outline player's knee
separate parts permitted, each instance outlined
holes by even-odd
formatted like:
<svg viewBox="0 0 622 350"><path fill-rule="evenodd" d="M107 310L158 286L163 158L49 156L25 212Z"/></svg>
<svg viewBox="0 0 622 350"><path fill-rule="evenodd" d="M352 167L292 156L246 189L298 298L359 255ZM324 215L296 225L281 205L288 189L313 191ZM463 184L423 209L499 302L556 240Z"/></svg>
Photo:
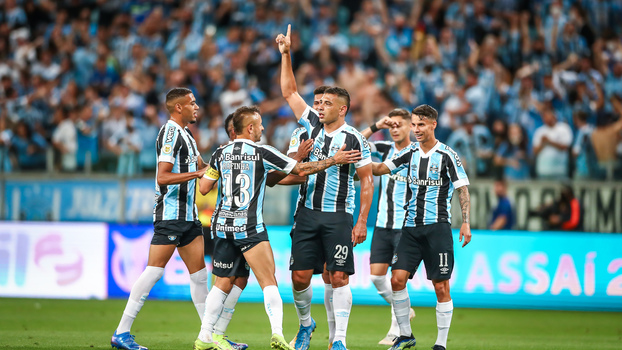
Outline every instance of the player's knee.
<svg viewBox="0 0 622 350"><path fill-rule="evenodd" d="M335 271L330 273L330 282L333 288L337 288L342 287L348 284L349 282L349 276L347 273L340 271Z"/></svg>
<svg viewBox="0 0 622 350"><path fill-rule="evenodd" d="M434 287L436 295L437 295L437 299L442 302L450 300L450 296L449 285L448 281L440 281L436 282L436 281L433 283Z"/></svg>
<svg viewBox="0 0 622 350"><path fill-rule="evenodd" d="M391 286L393 291L400 291L406 288L406 281L405 281L398 275L393 275L391 278Z"/></svg>
<svg viewBox="0 0 622 350"><path fill-rule="evenodd" d="M310 277L306 271L292 271L292 282L294 289L299 291L302 290L306 289L310 284L311 276Z"/></svg>
<svg viewBox="0 0 622 350"><path fill-rule="evenodd" d="M328 272L328 271L325 270L322 274L322 278L325 284L331 284L330 276Z"/></svg>
<svg viewBox="0 0 622 350"><path fill-rule="evenodd" d="M234 279L234 284L239 288L243 290L244 290L247 285L248 281L248 277L236 277L235 281Z"/></svg>

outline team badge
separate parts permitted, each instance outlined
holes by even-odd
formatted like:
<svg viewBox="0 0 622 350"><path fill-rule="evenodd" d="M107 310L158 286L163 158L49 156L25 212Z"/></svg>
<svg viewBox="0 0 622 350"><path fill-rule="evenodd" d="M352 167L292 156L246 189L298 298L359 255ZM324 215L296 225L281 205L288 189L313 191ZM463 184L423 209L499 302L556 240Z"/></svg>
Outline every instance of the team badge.
<svg viewBox="0 0 622 350"><path fill-rule="evenodd" d="M434 175L438 175L439 171L439 167L438 164L434 163L433 162L430 168L430 173Z"/></svg>
<svg viewBox="0 0 622 350"><path fill-rule="evenodd" d="M168 238L170 241L174 241L176 238L176 236L170 235L169 234Z"/></svg>
<svg viewBox="0 0 622 350"><path fill-rule="evenodd" d="M397 254L393 254L395 255L393 256L391 264L395 264L398 260L398 258Z"/></svg>
<svg viewBox="0 0 622 350"><path fill-rule="evenodd" d="M297 144L297 140L296 138L292 138L290 143L290 147L292 147L296 145Z"/></svg>
<svg viewBox="0 0 622 350"><path fill-rule="evenodd" d="M171 154L172 152L172 146L167 144L163 146L162 151L165 154Z"/></svg>

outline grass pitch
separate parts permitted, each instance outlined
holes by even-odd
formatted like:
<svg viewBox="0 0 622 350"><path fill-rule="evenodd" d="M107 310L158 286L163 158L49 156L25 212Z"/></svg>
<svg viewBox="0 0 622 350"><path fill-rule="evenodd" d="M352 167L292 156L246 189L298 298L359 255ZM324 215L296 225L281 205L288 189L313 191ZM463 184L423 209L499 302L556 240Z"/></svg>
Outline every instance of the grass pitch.
<svg viewBox="0 0 622 350"><path fill-rule="evenodd" d="M455 308L447 349L505 349L509 350L524 349L622 349L622 313L475 309ZM21 299L0 298L0 349L110 349L110 339L125 306L126 300L89 301ZM138 342L152 350L163 349L191 349L200 328L199 319L191 302L183 302L148 300L136 320L132 330ZM390 324L390 307L368 306L353 306L348 333L348 348L352 350L378 350L387 348L376 343L386 334ZM231 339L249 343L251 349L269 349L270 328L263 304L238 304L228 332ZM414 307L417 315L412 323L418 349L430 349L436 338L435 308ZM311 350L326 349L328 333L323 305L313 305L312 313L318 325L311 343ZM298 327L294 306L285 303L284 330L286 339L292 339Z"/></svg>

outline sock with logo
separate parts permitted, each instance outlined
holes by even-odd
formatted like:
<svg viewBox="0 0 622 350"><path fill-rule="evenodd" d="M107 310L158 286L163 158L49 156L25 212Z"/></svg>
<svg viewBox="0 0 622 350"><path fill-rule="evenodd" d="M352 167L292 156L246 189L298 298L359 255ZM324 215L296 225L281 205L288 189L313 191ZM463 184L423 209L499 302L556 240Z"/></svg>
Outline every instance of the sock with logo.
<svg viewBox="0 0 622 350"><path fill-rule="evenodd" d="M436 311L438 333L436 343L434 344L440 345L446 348L447 339L453 313L453 301L451 300L447 302L437 302Z"/></svg>
<svg viewBox="0 0 622 350"><path fill-rule="evenodd" d="M335 316L333 308L333 289L331 284L325 284L324 297L324 303L326 311L327 316L327 320L329 328L329 344L333 344L335 333Z"/></svg>
<svg viewBox="0 0 622 350"><path fill-rule="evenodd" d="M164 270L163 268L151 266L147 266L138 279L137 279L132 288L125 308L121 319L116 331L117 334L125 333L130 331L133 322L143 305L150 291L158 280L162 277Z"/></svg>
<svg viewBox="0 0 622 350"><path fill-rule="evenodd" d="M343 345L346 346L346 335L352 304L352 293L349 285L344 285L346 286L335 288L333 286L333 303L335 318L335 332L334 341L342 341Z"/></svg>
<svg viewBox="0 0 622 350"><path fill-rule="evenodd" d="M228 295L217 287L213 286L206 299L205 304L205 313L202 319L201 330L198 337L200 340L207 343L212 342L212 334L214 330L214 326L218 319L222 311L224 302Z"/></svg>
<svg viewBox="0 0 622 350"><path fill-rule="evenodd" d="M276 285L270 285L263 288L264 300L264 304L267 315L268 315L272 331L272 334L283 335L283 307L282 300L280 294Z"/></svg>
<svg viewBox="0 0 622 350"><path fill-rule="evenodd" d="M200 318L204 316L205 302L208 292L207 283L207 278L208 276L206 267L190 275L190 289L191 297Z"/></svg>
<svg viewBox="0 0 622 350"><path fill-rule="evenodd" d="M219 318L214 327L214 333L217 334L224 335L229 324L232 318L233 314L235 310L235 306L243 290L236 285L234 285L231 290L224 302L224 306Z"/></svg>
<svg viewBox="0 0 622 350"><path fill-rule="evenodd" d="M402 289L404 290L393 292L393 305L394 313L396 317L399 327L400 331L400 336L410 336L412 333L409 316L410 310L410 300L407 288Z"/></svg>
<svg viewBox="0 0 622 350"><path fill-rule="evenodd" d="M311 325L311 309L312 291L311 286L309 286L303 290L297 292L293 287L293 296L299 321L302 326L307 327Z"/></svg>

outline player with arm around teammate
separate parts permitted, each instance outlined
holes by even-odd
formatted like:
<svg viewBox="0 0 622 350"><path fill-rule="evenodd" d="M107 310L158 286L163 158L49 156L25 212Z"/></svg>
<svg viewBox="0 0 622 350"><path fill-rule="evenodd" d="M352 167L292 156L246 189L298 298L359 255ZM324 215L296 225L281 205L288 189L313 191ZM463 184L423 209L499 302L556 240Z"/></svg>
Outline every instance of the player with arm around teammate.
<svg viewBox="0 0 622 350"><path fill-rule="evenodd" d="M387 303L392 304L392 292L390 282L386 275L398 245L405 216L405 210L408 169L404 168L394 175L381 175L378 199L378 214L372 238L370 257L370 278L380 295ZM384 161L395 158L400 152L411 144L410 138L411 130L411 113L403 108L396 108L383 118L361 132L366 138L371 137L373 133L381 129L389 129L392 141L380 141L370 142L371 154ZM392 319L391 326L387 334L378 344L384 345L393 345L394 341L399 335L399 327L391 306ZM409 316L410 320L415 316L414 309L409 309Z"/></svg>
<svg viewBox="0 0 622 350"><path fill-rule="evenodd" d="M170 116L169 121L160 129L156 142L158 164L156 176L156 201L154 209L154 234L150 247L147 266L132 288L120 322L111 339L111 347L126 350L141 350L147 348L136 343L130 332L132 324L154 285L163 276L164 268L174 252L176 248L190 273L190 287L192 300L200 317L204 314L205 298L207 294L207 273L204 260L204 247L202 227L198 217L198 211L195 204L196 180L202 177L207 169L197 149L196 143L187 127L188 124L196 122L198 106L191 90L184 88L173 88L166 94L166 106Z"/></svg>
<svg viewBox="0 0 622 350"><path fill-rule="evenodd" d="M317 110L310 108L298 93L291 63L290 51L291 41L291 24L286 35L279 34L276 39L282 56L281 77L281 87L283 96L291 107L298 121L306 130L314 141L314 146L310 156L311 160L324 159L345 145L350 149L357 149L362 151L362 160L356 164L332 168L308 177L305 186L304 203L297 214L296 226L293 237L290 267L292 274L293 293L300 324L299 332L296 337L296 350L308 350L315 323L310 313L312 294L310 282L318 260L324 258L329 275L333 293L333 311L335 318L335 332L331 347L335 350L345 350L347 329L352 303L352 295L349 285L349 275L354 274L353 246L364 241L367 235L366 223L373 195L373 177L371 171L371 159L367 140L356 130L345 123L345 118L350 106L350 96L344 88L332 87L325 91ZM355 196L354 179L355 173L359 177L361 186L359 216L355 226L353 222L354 200Z"/></svg>
<svg viewBox="0 0 622 350"><path fill-rule="evenodd" d="M288 350L292 349L283 338L282 327L283 310L281 298L276 284L274 260L262 216L266 174L272 169L304 176L321 171L333 165L357 162L360 158L360 152L339 150L333 157L320 161L301 164L283 155L272 147L259 145L255 143L260 140L263 128L259 111L256 107L239 107L234 114L233 123L236 139L230 144L218 149L212 156L209 169L206 174L204 189L209 191L220 178L220 200L212 225L214 233L234 248L215 251L213 260L224 268L231 266L239 254L243 255L256 277L264 294L264 304L272 327L271 347L275 349ZM224 347L212 338L213 328L219 316L225 300L233 285L233 277L218 279L206 299L205 314L202 321L201 331L194 345L194 349L207 350L220 350Z"/></svg>
<svg viewBox="0 0 622 350"><path fill-rule="evenodd" d="M470 203L467 186L469 181L456 152L436 139L434 135L438 115L435 109L427 105L421 105L412 110L412 129L417 141L405 149L395 158L387 160L382 163L373 163L373 175L396 174L404 168L408 170L407 207L402 235L393 261L391 282L393 293L393 306L401 334L390 349L396 350L414 347L416 342L411 330L409 318L410 301L407 289L407 281L413 277L423 259L428 278L432 281L437 298L436 310L438 334L433 350L446 350L447 337L453 312L453 303L450 296L449 283L454 264L453 240L450 224L450 202L455 189L458 193L462 216L459 240L463 242L463 247L471 241L471 234L469 221Z"/></svg>

